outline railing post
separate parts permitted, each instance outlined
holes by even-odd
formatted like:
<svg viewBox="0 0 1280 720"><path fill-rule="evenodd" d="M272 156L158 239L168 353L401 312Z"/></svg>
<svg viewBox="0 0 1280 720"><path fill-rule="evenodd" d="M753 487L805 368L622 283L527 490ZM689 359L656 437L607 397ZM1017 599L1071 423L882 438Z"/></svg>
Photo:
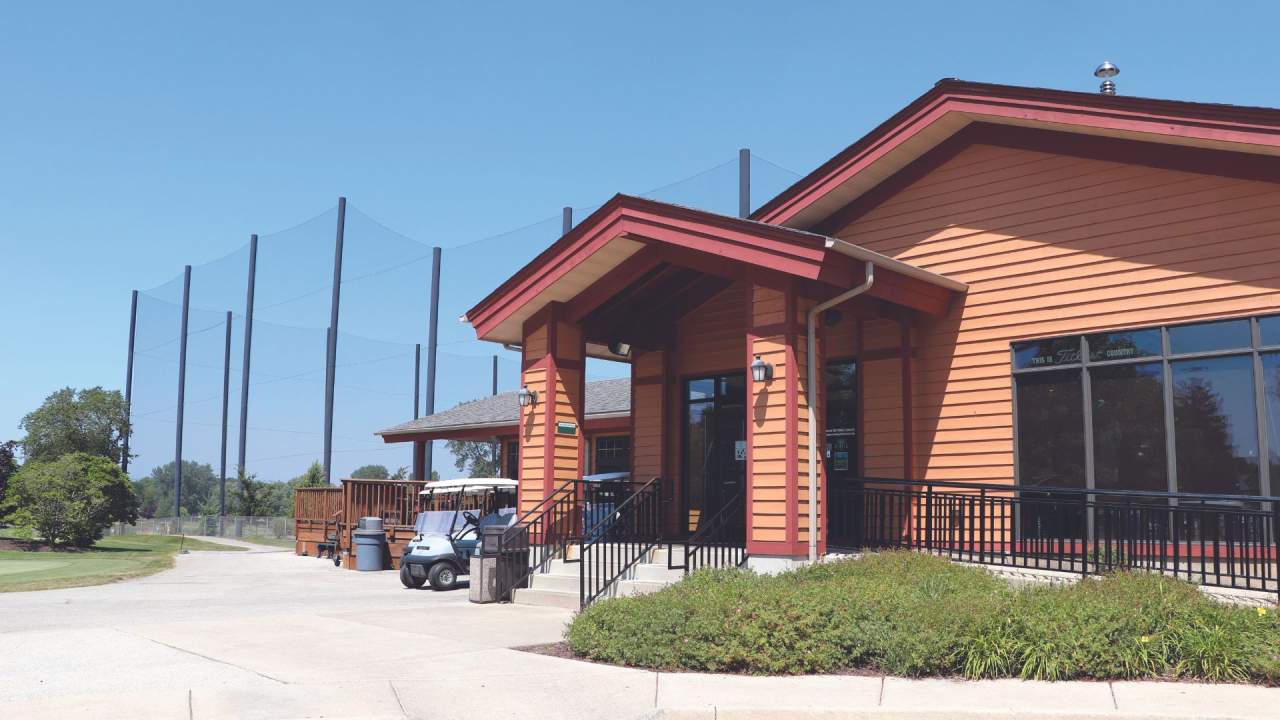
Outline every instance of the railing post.
<svg viewBox="0 0 1280 720"><path fill-rule="evenodd" d="M1272 523L1271 532L1271 544L1274 555L1274 560L1276 572L1277 592L1277 597L1280 601L1280 502L1270 502L1272 512L1271 519Z"/></svg>
<svg viewBox="0 0 1280 720"><path fill-rule="evenodd" d="M1092 525L1089 521L1089 497L1087 493L1081 493L1079 496L1081 500L1081 504L1083 527L1081 542L1081 571L1082 579L1087 578L1088 574L1088 566L1089 544L1090 539L1088 528Z"/></svg>
<svg viewBox="0 0 1280 720"><path fill-rule="evenodd" d="M928 485L926 489L925 504L925 546L927 551L932 551L933 543L932 523L933 513L933 485Z"/></svg>

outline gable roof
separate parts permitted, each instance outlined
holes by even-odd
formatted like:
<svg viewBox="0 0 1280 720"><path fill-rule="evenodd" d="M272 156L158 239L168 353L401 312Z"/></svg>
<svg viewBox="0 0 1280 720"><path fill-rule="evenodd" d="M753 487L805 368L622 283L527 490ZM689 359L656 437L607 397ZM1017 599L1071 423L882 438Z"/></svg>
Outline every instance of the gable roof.
<svg viewBox="0 0 1280 720"><path fill-rule="evenodd" d="M396 436L420 434L426 432L451 432L471 430L485 430L517 427L519 422L519 409L517 392L511 391L463 403L436 413L390 427L375 433L387 440ZM584 419L626 416L630 415L630 378L587 381L586 388Z"/></svg>
<svg viewBox="0 0 1280 720"><path fill-rule="evenodd" d="M656 262L665 260L711 274L733 277L751 273L844 289L860 283L863 268L854 245L813 233L749 219L738 218L619 193L509 278L464 315L480 339L512 343L521 342L523 322L551 302L567 302L633 259ZM891 271L878 279L872 294L910 303L914 294L895 287L891 272L933 289L944 297L962 289L963 285L939 275L878 255L876 261Z"/></svg>
<svg viewBox="0 0 1280 720"><path fill-rule="evenodd" d="M973 123L1030 128L1178 146L1276 156L1280 154L1280 110L1276 109L1143 98L971 82L946 78L897 113L756 210L751 219L802 229L817 229L822 221Z"/></svg>

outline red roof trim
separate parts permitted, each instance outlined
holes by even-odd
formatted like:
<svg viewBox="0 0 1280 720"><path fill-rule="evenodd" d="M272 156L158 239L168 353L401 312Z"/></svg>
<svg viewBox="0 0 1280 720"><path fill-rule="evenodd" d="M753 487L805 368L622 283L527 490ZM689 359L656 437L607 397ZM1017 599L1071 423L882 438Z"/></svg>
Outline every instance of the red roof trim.
<svg viewBox="0 0 1280 720"><path fill-rule="evenodd" d="M979 121L983 116L1035 121L1060 125L1143 133L1155 136L1188 138L1280 147L1280 110L1117 96L944 80L886 121L758 209L751 218L768 223L781 224L943 116L951 112L970 113Z"/></svg>

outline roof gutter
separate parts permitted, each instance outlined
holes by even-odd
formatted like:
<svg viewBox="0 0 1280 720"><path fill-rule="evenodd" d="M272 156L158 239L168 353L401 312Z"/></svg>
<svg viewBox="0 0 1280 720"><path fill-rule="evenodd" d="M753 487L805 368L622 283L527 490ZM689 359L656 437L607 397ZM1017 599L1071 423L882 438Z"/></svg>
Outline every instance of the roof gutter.
<svg viewBox="0 0 1280 720"><path fill-rule="evenodd" d="M818 382L813 381L817 376L816 335L816 322L820 313L870 290L874 283L875 264L870 260L865 260L865 279L861 284L813 307L808 311L806 320L807 344L807 369L806 396L808 431L808 560L812 564L818 561L817 475L817 455L816 412ZM828 239L828 247L832 247L831 242L842 242Z"/></svg>

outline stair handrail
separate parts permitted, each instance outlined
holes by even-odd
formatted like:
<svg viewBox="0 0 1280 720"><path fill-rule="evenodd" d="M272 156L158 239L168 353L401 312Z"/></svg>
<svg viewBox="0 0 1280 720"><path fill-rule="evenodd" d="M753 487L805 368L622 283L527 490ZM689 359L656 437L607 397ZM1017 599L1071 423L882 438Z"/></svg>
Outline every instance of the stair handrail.
<svg viewBox="0 0 1280 720"><path fill-rule="evenodd" d="M534 572L545 570L552 559L563 555L576 538L575 530L579 524L577 509L577 481L569 480L556 488L531 509L525 512L498 537L496 552L498 560L496 576L496 595L499 600L509 600L514 589L522 586ZM524 555L523 562L516 562L519 555Z"/></svg>
<svg viewBox="0 0 1280 720"><path fill-rule="evenodd" d="M705 521L700 523L699 529L684 542L682 565L673 564L675 542L668 542L668 570L683 570L686 574L701 567L740 567L748 558L745 543L745 526L742 543L733 542L723 536L733 529L731 522L736 513L740 516L744 509L744 499L742 493L733 497ZM692 563L690 559L701 559L701 563Z"/></svg>
<svg viewBox="0 0 1280 720"><path fill-rule="evenodd" d="M585 607L603 594L654 547L659 543L659 528L661 524L661 477L654 477L581 534L579 539L580 607ZM619 531L638 530L629 535L620 535Z"/></svg>

